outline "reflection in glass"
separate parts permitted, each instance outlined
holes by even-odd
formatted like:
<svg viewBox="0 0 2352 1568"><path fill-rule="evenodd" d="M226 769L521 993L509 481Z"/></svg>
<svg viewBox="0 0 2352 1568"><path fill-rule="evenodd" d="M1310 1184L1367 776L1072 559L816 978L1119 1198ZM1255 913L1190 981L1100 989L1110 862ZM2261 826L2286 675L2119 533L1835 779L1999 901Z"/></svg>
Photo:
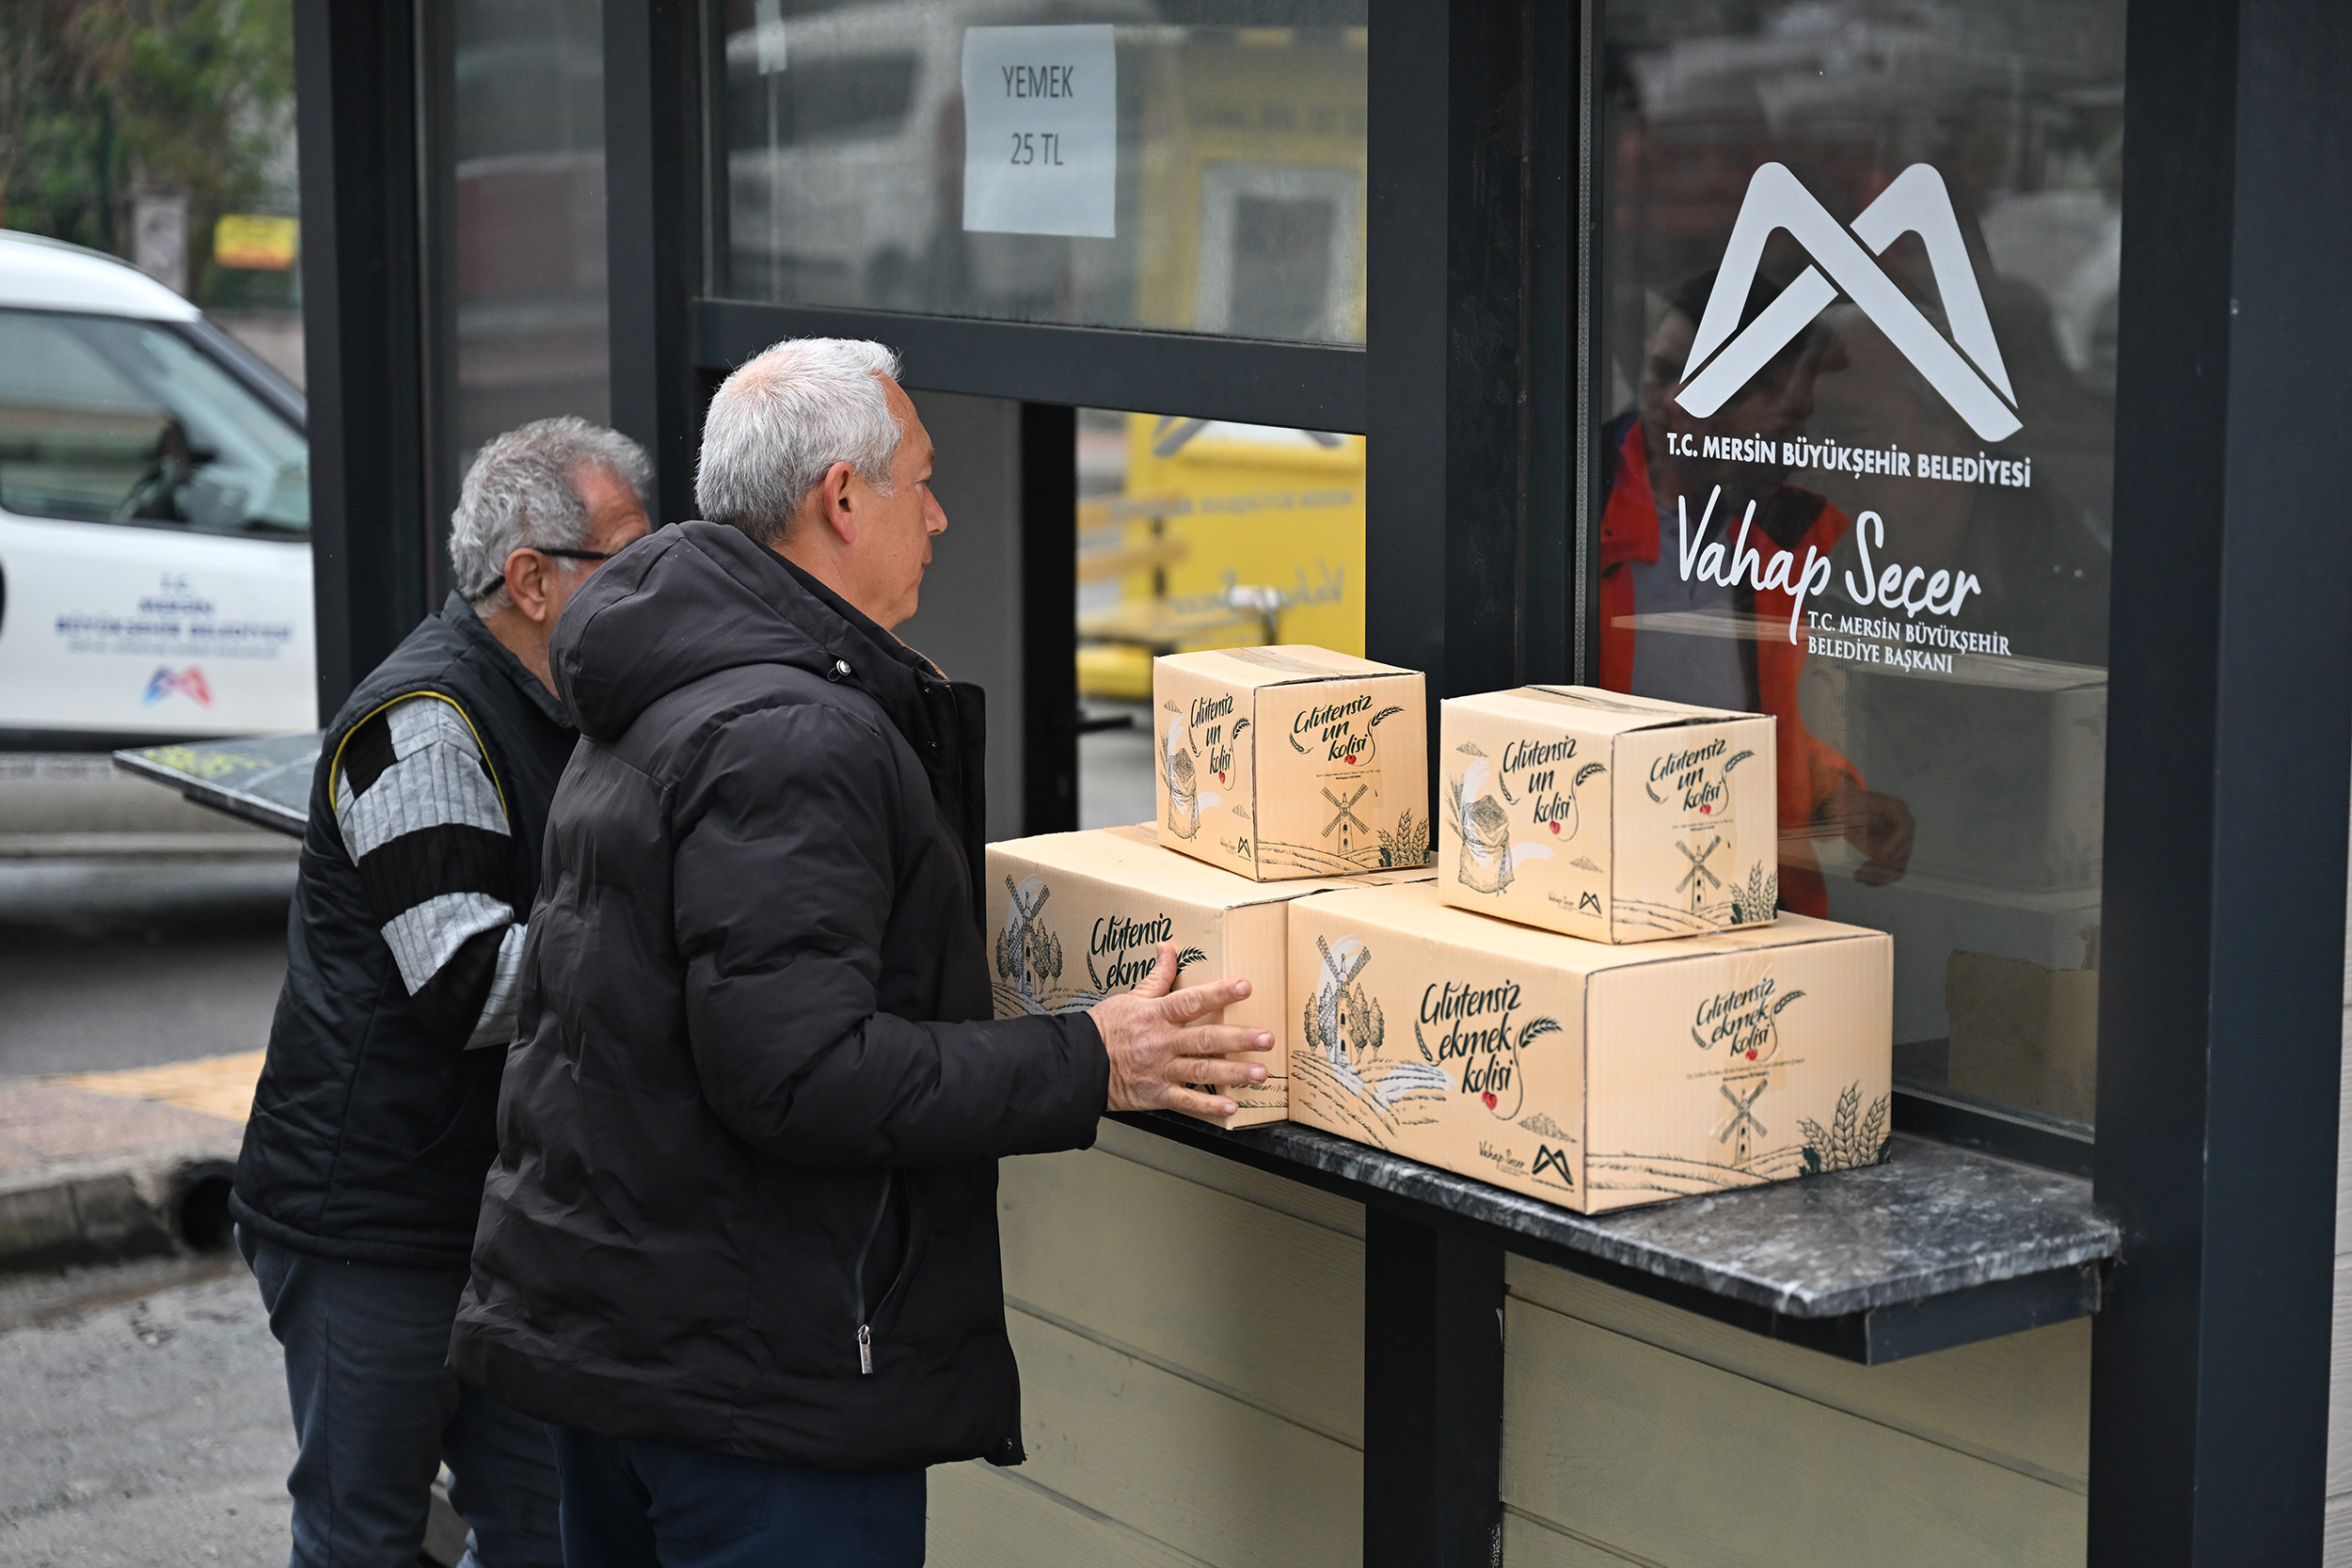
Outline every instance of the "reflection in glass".
<svg viewBox="0 0 2352 1568"><path fill-rule="evenodd" d="M1145 820L1153 812L1150 709L1153 656L1214 647L1311 643L1361 656L1363 651L1364 440L1327 433L1090 409L1079 411L1078 685L1089 718L1107 726L1082 736L1080 765L1081 825L1104 826Z"/></svg>
<svg viewBox="0 0 2352 1568"><path fill-rule="evenodd" d="M1916 1087L2079 1123L2091 1119L2106 695L2122 9L2121 0L2068 0L1895 12L1846 0L1761 8L1735 24L1675 0L1617 0L1605 24L1603 364L1615 414L1597 434L1603 482L1597 679L1616 689L1778 716L1782 907L1887 929L1895 935L1897 1078Z"/></svg>
<svg viewBox="0 0 2352 1568"><path fill-rule="evenodd" d="M98 521L184 524L199 531L289 537L308 532L310 507L307 445L302 434L181 335L160 324L120 318L0 309L0 507L20 515Z"/></svg>
<svg viewBox="0 0 2352 1568"><path fill-rule="evenodd" d="M454 8L453 160L456 325L453 472L462 472L483 442L527 420L570 412L601 422L609 417L600 7L592 0L460 0Z"/></svg>
<svg viewBox="0 0 2352 1568"><path fill-rule="evenodd" d="M799 0L728 0L725 9L723 234L712 292L731 297L1084 325L1151 327L1294 341L1359 343L1362 337L1366 32L1361 0L1217 5L1118 0L901 0L811 7ZM963 209L966 161L1001 150L967 147L962 70L969 28L1112 25L1116 58L1116 230L1109 238L967 230Z"/></svg>

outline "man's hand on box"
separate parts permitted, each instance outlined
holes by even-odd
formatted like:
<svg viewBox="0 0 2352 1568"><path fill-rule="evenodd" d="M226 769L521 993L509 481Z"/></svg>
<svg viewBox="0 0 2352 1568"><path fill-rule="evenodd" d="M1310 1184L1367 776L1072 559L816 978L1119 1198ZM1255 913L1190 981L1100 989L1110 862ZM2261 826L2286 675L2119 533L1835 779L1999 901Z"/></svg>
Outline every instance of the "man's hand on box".
<svg viewBox="0 0 2352 1568"><path fill-rule="evenodd" d="M1222 1060L1228 1053L1271 1050L1274 1036L1262 1030L1197 1022L1250 994L1249 981L1236 978L1173 990L1178 972L1176 945L1162 943L1152 972L1129 993L1108 997L1089 1010L1109 1056L1108 1110L1172 1109L1206 1117L1229 1117L1239 1108L1234 1101L1203 1089L1263 1082L1267 1069L1256 1063Z"/></svg>

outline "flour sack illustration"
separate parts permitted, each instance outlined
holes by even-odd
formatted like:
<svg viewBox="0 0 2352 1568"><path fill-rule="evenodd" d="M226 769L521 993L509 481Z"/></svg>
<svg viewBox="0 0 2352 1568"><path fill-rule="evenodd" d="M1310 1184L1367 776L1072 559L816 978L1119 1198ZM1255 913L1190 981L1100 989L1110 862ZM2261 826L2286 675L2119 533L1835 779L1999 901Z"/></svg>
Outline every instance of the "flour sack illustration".
<svg viewBox="0 0 2352 1568"><path fill-rule="evenodd" d="M1166 827L1180 838L1190 840L1198 833L1202 810L1217 808L1223 801L1216 792L1202 793L1185 718L1179 711L1168 721L1161 745L1160 768L1167 794Z"/></svg>
<svg viewBox="0 0 2352 1568"><path fill-rule="evenodd" d="M1496 791L1510 799L1508 774L1497 773L1484 752L1469 741L1455 750L1469 759L1461 772L1451 777L1444 805L1461 844L1455 877L1462 885L1481 893L1500 893L1510 887L1517 865L1528 861L1551 857L1549 846L1534 842L1513 845L1511 816ZM1562 798L1552 832L1573 838L1577 821L1572 793Z"/></svg>

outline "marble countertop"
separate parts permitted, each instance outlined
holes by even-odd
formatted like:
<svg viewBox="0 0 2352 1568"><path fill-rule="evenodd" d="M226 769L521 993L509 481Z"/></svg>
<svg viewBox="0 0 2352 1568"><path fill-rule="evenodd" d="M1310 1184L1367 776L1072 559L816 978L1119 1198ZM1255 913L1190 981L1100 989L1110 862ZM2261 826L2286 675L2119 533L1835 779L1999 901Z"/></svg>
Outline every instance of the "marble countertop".
<svg viewBox="0 0 2352 1568"><path fill-rule="evenodd" d="M2119 1255L2121 1228L2094 1210L2089 1180L1909 1135L1896 1134L1891 1160L1882 1165L1588 1216L1292 1123L1223 1132L1186 1118L1157 1113L1133 1121L1198 1147L1255 1154L1252 1164L1300 1166L1495 1227L1544 1247L1565 1249L1795 1319L1829 1319L1947 1296L1979 1287L2102 1262Z"/></svg>

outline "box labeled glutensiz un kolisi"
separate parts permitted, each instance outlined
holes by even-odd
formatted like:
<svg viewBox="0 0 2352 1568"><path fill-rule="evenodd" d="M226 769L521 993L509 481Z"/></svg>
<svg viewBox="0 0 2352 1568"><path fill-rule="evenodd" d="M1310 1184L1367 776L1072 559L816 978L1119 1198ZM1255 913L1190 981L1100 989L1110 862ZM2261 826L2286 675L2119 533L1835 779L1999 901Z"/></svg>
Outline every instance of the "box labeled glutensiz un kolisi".
<svg viewBox="0 0 2352 1568"><path fill-rule="evenodd" d="M1256 880L1346 875L1424 865L1429 846L1424 680L1422 674L1313 646L1280 644L1165 656L1154 660L1153 693L1157 820L1165 846Z"/></svg>
<svg viewBox="0 0 2352 1568"><path fill-rule="evenodd" d="M1527 687L1445 701L1440 716L1439 883L1448 901L1464 908L1597 942L1635 942L1772 922L1778 895L1774 717L1699 707L1579 687Z"/></svg>
<svg viewBox="0 0 2352 1568"><path fill-rule="evenodd" d="M1224 1023L1266 1029L1277 1037L1274 1050L1244 1057L1268 1067L1264 1083L1226 1090L1242 1109L1221 1125L1247 1126L1285 1119L1288 1106L1286 1053L1293 1029L1286 1002L1286 904L1305 894L1350 885L1329 878L1260 883L1160 848L1154 826L1149 825L1042 835L989 845L987 932L996 1017L1085 1010L1108 994L1130 990L1151 972L1161 942L1179 945L1181 985L1228 977L1248 977L1254 994L1224 1013ZM1431 875L1424 867L1362 879L1366 884Z"/></svg>
<svg viewBox="0 0 2352 1568"><path fill-rule="evenodd" d="M1892 943L1886 934L1789 914L1772 926L1632 945L1595 944L1480 916L1446 904L1435 884L1321 892L1290 904L1288 973L1294 1025L1289 1062L1291 1119L1589 1213L1878 1163L1889 1152Z"/></svg>

